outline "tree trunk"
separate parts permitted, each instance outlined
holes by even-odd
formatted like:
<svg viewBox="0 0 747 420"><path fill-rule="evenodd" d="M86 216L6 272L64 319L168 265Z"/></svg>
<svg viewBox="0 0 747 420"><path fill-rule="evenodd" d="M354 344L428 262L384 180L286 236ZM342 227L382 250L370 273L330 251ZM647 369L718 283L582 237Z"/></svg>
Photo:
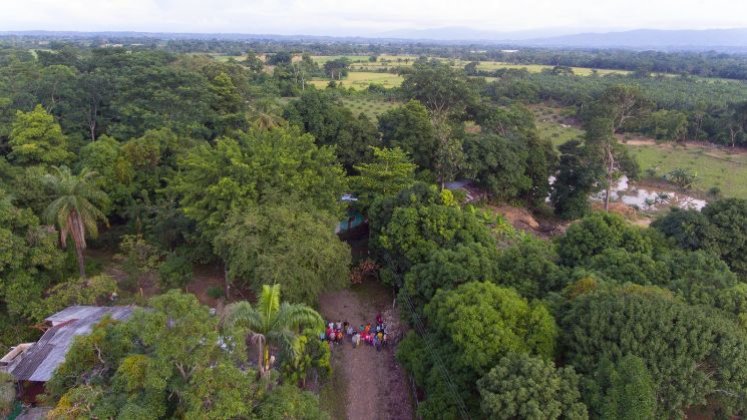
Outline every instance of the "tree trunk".
<svg viewBox="0 0 747 420"><path fill-rule="evenodd" d="M91 141L95 141L96 140L95 136L96 126L95 122L93 122L88 126L90 127L90 131Z"/></svg>
<svg viewBox="0 0 747 420"><path fill-rule="evenodd" d="M609 211L610 193L610 187L611 181L612 180L608 179L606 190L605 201L604 208L607 213Z"/></svg>
<svg viewBox="0 0 747 420"><path fill-rule="evenodd" d="M230 284L228 270L226 266L224 264L224 292L226 301L230 300Z"/></svg>
<svg viewBox="0 0 747 420"><path fill-rule="evenodd" d="M95 136L97 123L96 119L97 111L97 107L93 105L89 108L89 123L88 121L89 128L89 132L91 137L91 141L95 141L96 139L96 134Z"/></svg>
<svg viewBox="0 0 747 420"><path fill-rule="evenodd" d="M81 278L86 279L85 264L83 249L82 247L78 246L77 242L76 244L76 251L78 262L79 269L79 273Z"/></svg>
<svg viewBox="0 0 747 420"><path fill-rule="evenodd" d="M264 373L264 368L263 359L264 353L263 344L262 337L258 338L258 369L261 377Z"/></svg>
<svg viewBox="0 0 747 420"><path fill-rule="evenodd" d="M607 180L605 202L604 209L607 213L609 211L610 193L611 188L611 184L613 181L613 175L615 167L615 161L613 152L612 148L612 144L607 143L605 148L607 164L606 173L607 171Z"/></svg>

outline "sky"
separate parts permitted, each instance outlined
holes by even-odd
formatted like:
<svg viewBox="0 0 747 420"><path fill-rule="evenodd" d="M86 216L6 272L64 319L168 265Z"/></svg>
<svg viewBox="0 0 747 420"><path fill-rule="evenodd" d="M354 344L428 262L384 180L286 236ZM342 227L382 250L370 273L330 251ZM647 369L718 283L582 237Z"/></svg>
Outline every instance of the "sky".
<svg viewBox="0 0 747 420"><path fill-rule="evenodd" d="M583 31L598 32L645 28L662 29L701 29L747 27L747 0L461 0L457 1L425 0L138 0L0 0L0 31L40 30L92 31L197 32L203 33L292 34L365 36L385 34L391 31L414 30L449 27L468 27L476 30L498 32L545 30L568 33Z"/></svg>

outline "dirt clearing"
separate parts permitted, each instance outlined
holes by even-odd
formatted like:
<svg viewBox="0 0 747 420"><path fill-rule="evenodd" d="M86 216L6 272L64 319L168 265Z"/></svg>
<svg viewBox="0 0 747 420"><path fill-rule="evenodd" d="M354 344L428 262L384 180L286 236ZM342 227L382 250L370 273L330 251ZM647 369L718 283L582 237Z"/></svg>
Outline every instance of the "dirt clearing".
<svg viewBox="0 0 747 420"><path fill-rule="evenodd" d="M349 339L342 344L334 347L332 354L333 376L341 375L343 390L338 395L346 401L337 401L336 405L344 405L344 411L347 419L356 420L377 419L375 420L394 419L409 420L413 418L411 395L407 374L394 358L394 349L390 347L378 353L374 347L364 344L354 350ZM368 281L338 292L324 294L320 299L320 312L326 320L341 321L346 320L356 327L369 322L374 326L376 314L381 311L388 326L399 322L399 316L396 310L392 310L392 296L388 289L372 281Z"/></svg>

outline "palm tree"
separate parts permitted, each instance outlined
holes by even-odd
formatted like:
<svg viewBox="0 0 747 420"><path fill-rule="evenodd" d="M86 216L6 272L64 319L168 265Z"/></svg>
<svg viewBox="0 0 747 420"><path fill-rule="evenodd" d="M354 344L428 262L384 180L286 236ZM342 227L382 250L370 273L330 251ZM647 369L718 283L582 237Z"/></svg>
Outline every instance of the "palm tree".
<svg viewBox="0 0 747 420"><path fill-rule="evenodd" d="M67 236L71 236L75 245L81 278L86 278L84 256L83 252L86 247L86 236L93 238L98 236L97 222L101 220L108 224L107 218L97 206L108 198L105 193L98 189L92 181L97 174L84 168L79 175L74 175L67 166L52 167L53 173L45 175L44 182L52 192L53 200L46 208L44 216L48 223L56 223L60 230L60 239L62 246L66 248Z"/></svg>
<svg viewBox="0 0 747 420"><path fill-rule="evenodd" d="M283 124L283 119L279 116L283 110L272 100L258 100L252 104L248 116L250 120L253 120L253 127L260 130L270 130L280 126Z"/></svg>
<svg viewBox="0 0 747 420"><path fill-rule="evenodd" d="M226 324L230 327L239 327L247 332L249 340L258 347L258 366L261 374L268 372L270 368L270 345L278 347L288 356L295 357L294 344L302 328L308 327L322 329L324 324L320 315L308 306L301 304L290 304L286 302L280 303L280 284L264 285L256 307L252 307L248 302L242 301L229 305L226 309Z"/></svg>

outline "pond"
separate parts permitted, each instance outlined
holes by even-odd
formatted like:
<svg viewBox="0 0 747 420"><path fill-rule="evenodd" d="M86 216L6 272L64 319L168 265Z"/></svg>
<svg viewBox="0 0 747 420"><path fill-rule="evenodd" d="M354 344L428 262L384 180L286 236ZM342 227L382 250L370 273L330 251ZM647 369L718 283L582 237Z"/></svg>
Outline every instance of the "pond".
<svg viewBox="0 0 747 420"><path fill-rule="evenodd" d="M692 209L700 211L708 203L704 200L695 198L684 193L671 191L642 188L630 185L627 176L622 176L610 191L610 202L621 202L627 205L646 211L655 211L675 206L684 209ZM603 201L605 197L605 191L600 192L592 195L592 200L599 201Z"/></svg>

